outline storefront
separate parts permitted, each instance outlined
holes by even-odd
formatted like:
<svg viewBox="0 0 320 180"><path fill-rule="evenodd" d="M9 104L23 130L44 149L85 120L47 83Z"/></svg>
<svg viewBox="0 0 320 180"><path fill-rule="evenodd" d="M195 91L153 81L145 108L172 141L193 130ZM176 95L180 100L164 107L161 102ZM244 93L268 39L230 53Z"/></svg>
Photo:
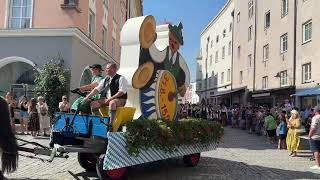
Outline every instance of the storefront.
<svg viewBox="0 0 320 180"><path fill-rule="evenodd" d="M247 106L246 105L248 101L248 93L249 91L245 88L247 87L240 87L242 88L237 88L233 89L230 93L231 93L231 104L234 105L241 106L239 105L243 106Z"/></svg>
<svg viewBox="0 0 320 180"><path fill-rule="evenodd" d="M296 105L302 109L302 110L308 107L313 107L317 105L320 105L320 88L318 87L314 87L316 88L301 89L296 91L298 92L295 94L297 102Z"/></svg>
<svg viewBox="0 0 320 180"><path fill-rule="evenodd" d="M254 106L266 106L271 107L280 106L284 105L285 102L290 102L288 103L293 104L294 98L293 100L292 96L295 92L295 88L292 86L289 87L274 89L258 91L253 92L251 98L252 96L252 102Z"/></svg>

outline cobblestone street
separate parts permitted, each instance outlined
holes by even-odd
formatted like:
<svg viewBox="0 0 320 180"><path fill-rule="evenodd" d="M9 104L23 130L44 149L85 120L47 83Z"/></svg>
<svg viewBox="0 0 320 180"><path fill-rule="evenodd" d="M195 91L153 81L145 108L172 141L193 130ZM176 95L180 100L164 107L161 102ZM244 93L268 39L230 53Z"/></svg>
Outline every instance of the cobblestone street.
<svg viewBox="0 0 320 180"><path fill-rule="evenodd" d="M224 138L218 149L214 151L203 153L200 162L197 167L191 168L184 167L181 158L165 161L147 164L131 168L128 175L128 180L163 180L167 179L178 180L193 179L198 180L221 179L320 179L320 171L314 170L310 170L309 167L314 165L314 161L309 161L310 153L304 151L299 153L299 157L289 157L287 151L283 150L277 150L275 146L267 144L264 137L251 135L244 131L236 129L226 128ZM97 179L95 172L91 173L84 171L77 162L77 156L73 152L67 160L65 159L56 158L52 163L44 162L36 159L32 159L20 156L18 172L6 176L12 179L61 179L65 180L70 179ZM48 139L37 139L37 143L48 144ZM30 137L23 136L23 138L31 140Z"/></svg>

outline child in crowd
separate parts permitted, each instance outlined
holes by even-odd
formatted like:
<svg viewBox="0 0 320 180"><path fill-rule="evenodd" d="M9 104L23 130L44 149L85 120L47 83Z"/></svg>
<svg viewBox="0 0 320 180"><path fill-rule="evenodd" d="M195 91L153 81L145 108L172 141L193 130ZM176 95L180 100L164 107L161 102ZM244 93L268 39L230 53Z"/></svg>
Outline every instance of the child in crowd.
<svg viewBox="0 0 320 180"><path fill-rule="evenodd" d="M282 149L286 149L286 142L287 130L287 126L285 118L286 111L282 111L280 117L279 132L279 141L278 146L280 150Z"/></svg>

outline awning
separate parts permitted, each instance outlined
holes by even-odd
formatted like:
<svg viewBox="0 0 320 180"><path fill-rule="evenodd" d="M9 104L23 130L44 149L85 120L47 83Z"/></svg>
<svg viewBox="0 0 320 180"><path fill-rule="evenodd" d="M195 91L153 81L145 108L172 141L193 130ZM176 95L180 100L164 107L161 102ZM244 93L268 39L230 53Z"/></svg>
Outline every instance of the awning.
<svg viewBox="0 0 320 180"><path fill-rule="evenodd" d="M233 93L243 90L247 89L246 88L246 86L244 87L238 88L230 90L220 92L216 92L218 93L210 96L212 97L217 97L230 94Z"/></svg>
<svg viewBox="0 0 320 180"><path fill-rule="evenodd" d="M297 96L309 96L316 95L320 95L320 88L308 88L310 89L305 89L300 91L295 94Z"/></svg>

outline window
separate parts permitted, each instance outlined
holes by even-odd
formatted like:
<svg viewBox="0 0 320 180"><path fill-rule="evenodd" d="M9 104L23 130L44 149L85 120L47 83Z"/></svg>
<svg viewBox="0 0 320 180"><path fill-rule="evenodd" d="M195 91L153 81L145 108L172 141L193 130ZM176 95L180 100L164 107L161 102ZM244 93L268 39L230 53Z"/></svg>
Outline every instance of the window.
<svg viewBox="0 0 320 180"><path fill-rule="evenodd" d="M250 55L252 54L248 55L248 64L251 69L252 63L252 55Z"/></svg>
<svg viewBox="0 0 320 180"><path fill-rule="evenodd" d="M269 44L268 44L264 46L263 49L263 60L264 62L268 60L269 58Z"/></svg>
<svg viewBox="0 0 320 180"><path fill-rule="evenodd" d="M113 18L116 23L117 21L117 4L118 0L113 0Z"/></svg>
<svg viewBox="0 0 320 180"><path fill-rule="evenodd" d="M211 49L213 46L213 40L211 40Z"/></svg>
<svg viewBox="0 0 320 180"><path fill-rule="evenodd" d="M115 58L115 55L116 51L115 53L116 49L115 50L116 46L115 48L116 45L115 43L115 39L113 36L112 38L112 57Z"/></svg>
<svg viewBox="0 0 320 180"><path fill-rule="evenodd" d="M311 20L307 21L307 22L303 24L303 43L305 43L311 41L312 37L312 21Z"/></svg>
<svg viewBox="0 0 320 180"><path fill-rule="evenodd" d="M231 79L231 69L228 69L227 72L227 81L229 82Z"/></svg>
<svg viewBox="0 0 320 180"><path fill-rule="evenodd" d="M229 26L229 32L233 31L232 30L232 23L230 23Z"/></svg>
<svg viewBox="0 0 320 180"><path fill-rule="evenodd" d="M281 0L281 17L285 17L288 13L288 0Z"/></svg>
<svg viewBox="0 0 320 180"><path fill-rule="evenodd" d="M18 29L27 28L31 28L32 24L32 18L33 4L32 6L33 0L12 0L11 3L10 13L9 28Z"/></svg>
<svg viewBox="0 0 320 180"><path fill-rule="evenodd" d="M215 74L214 76L214 80L213 80L215 88L218 84L218 74Z"/></svg>
<svg viewBox="0 0 320 180"><path fill-rule="evenodd" d="M302 83L305 83L310 81L311 79L311 63L307 63L307 64L302 65Z"/></svg>
<svg viewBox="0 0 320 180"><path fill-rule="evenodd" d="M216 43L220 42L219 41L219 36L220 35L216 36Z"/></svg>
<svg viewBox="0 0 320 180"><path fill-rule="evenodd" d="M249 0L248 5L248 17L249 19L252 18L253 14L253 0Z"/></svg>
<svg viewBox="0 0 320 180"><path fill-rule="evenodd" d="M109 0L103 0L103 3L106 8L108 8L108 6Z"/></svg>
<svg viewBox="0 0 320 180"><path fill-rule="evenodd" d="M241 85L243 82L243 71L240 71L240 75L239 77L240 79L239 80Z"/></svg>
<svg viewBox="0 0 320 180"><path fill-rule="evenodd" d="M240 21L240 12L238 12L237 17L237 23L241 22Z"/></svg>
<svg viewBox="0 0 320 180"><path fill-rule="evenodd" d="M92 40L94 40L95 36L95 15L90 9L89 12L89 38Z"/></svg>
<svg viewBox="0 0 320 180"><path fill-rule="evenodd" d="M210 55L210 65L212 65L212 55Z"/></svg>
<svg viewBox="0 0 320 180"><path fill-rule="evenodd" d="M265 29L269 28L270 26L270 11L268 11L265 15Z"/></svg>
<svg viewBox="0 0 320 180"><path fill-rule="evenodd" d="M230 41L229 40L228 49L228 55L231 55L232 46L232 42Z"/></svg>
<svg viewBox="0 0 320 180"><path fill-rule="evenodd" d="M225 59L225 46L223 46L222 51L222 59Z"/></svg>
<svg viewBox="0 0 320 180"><path fill-rule="evenodd" d="M105 52L106 51L106 47L107 37L107 29L104 27L103 26L102 33L102 48Z"/></svg>
<svg viewBox="0 0 320 180"><path fill-rule="evenodd" d="M268 77L266 76L265 75L262 79L262 89L267 89L268 87Z"/></svg>
<svg viewBox="0 0 320 180"><path fill-rule="evenodd" d="M240 54L241 56L240 52L241 54L241 48L242 47L238 46L238 59L240 59Z"/></svg>
<svg viewBox="0 0 320 180"><path fill-rule="evenodd" d="M286 32L285 34L280 37L280 41L281 47L280 46L281 53L287 52L288 46L288 37Z"/></svg>
<svg viewBox="0 0 320 180"><path fill-rule="evenodd" d="M218 51L216 51L215 58L215 63L219 62L218 61Z"/></svg>
<svg viewBox="0 0 320 180"><path fill-rule="evenodd" d="M223 32L223 38L227 37L226 36L226 29L224 29Z"/></svg>
<svg viewBox="0 0 320 180"><path fill-rule="evenodd" d="M212 71L211 76L212 87L216 86L215 85L215 80L214 71Z"/></svg>
<svg viewBox="0 0 320 180"><path fill-rule="evenodd" d="M252 40L252 27L251 25L248 29L248 41Z"/></svg>
<svg viewBox="0 0 320 180"><path fill-rule="evenodd" d="M286 69L285 71L281 71L280 74L280 85L281 87L284 86L288 85L288 79L287 81L288 78Z"/></svg>
<svg viewBox="0 0 320 180"><path fill-rule="evenodd" d="M221 75L221 84L224 84L224 72L222 72Z"/></svg>
<svg viewBox="0 0 320 180"><path fill-rule="evenodd" d="M64 5L66 5L75 6L79 4L79 0L64 0ZM16 1L17 1L18 0L16 0Z"/></svg>

